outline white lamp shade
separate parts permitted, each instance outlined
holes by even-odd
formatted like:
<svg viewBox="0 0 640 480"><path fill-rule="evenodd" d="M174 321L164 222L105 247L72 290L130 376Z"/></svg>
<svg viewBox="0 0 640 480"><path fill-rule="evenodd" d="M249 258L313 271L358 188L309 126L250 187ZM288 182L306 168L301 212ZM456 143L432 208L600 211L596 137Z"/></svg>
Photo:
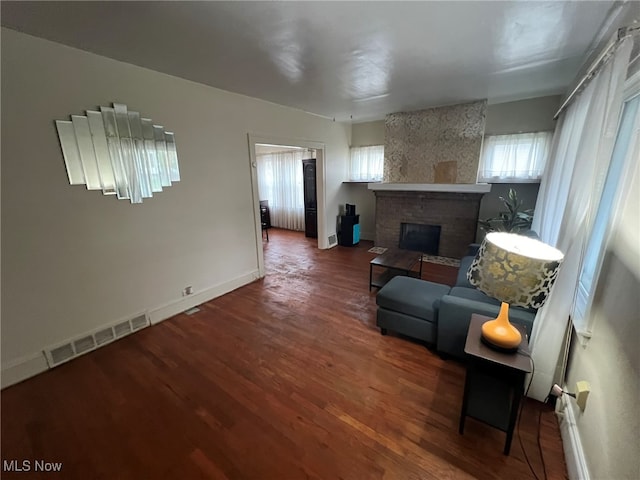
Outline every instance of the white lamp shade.
<svg viewBox="0 0 640 480"><path fill-rule="evenodd" d="M517 306L538 309L544 304L557 277L563 254L558 250L536 239L515 234L500 232L492 232L487 235L467 273L467 278L471 284L488 295L513 306Z"/></svg>

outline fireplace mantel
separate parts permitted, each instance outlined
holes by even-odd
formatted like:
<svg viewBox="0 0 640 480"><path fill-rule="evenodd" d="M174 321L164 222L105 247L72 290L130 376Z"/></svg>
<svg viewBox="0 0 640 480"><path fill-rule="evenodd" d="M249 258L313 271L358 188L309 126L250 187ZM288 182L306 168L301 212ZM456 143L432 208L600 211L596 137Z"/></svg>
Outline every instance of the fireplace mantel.
<svg viewBox="0 0 640 480"><path fill-rule="evenodd" d="M491 184L482 183L476 184L432 184L422 183L418 184L400 183L368 183L368 189L375 191L395 191L418 192L440 192L463 193L488 193L491 189Z"/></svg>

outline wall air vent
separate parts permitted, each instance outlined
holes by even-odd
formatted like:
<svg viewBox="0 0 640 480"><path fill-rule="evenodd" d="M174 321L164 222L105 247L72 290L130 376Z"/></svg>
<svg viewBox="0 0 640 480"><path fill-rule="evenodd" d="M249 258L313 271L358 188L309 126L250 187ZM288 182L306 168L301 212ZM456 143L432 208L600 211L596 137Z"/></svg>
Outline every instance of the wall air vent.
<svg viewBox="0 0 640 480"><path fill-rule="evenodd" d="M330 235L329 234L328 241L330 247L337 245L337 236L334 234Z"/></svg>
<svg viewBox="0 0 640 480"><path fill-rule="evenodd" d="M132 329L130 322L131 321L125 321L114 326L114 329L116 337L119 338L128 334L131 333Z"/></svg>
<svg viewBox="0 0 640 480"><path fill-rule="evenodd" d="M89 352L109 343L150 325L150 322L145 312L128 320L119 322L105 328L105 327L80 337L68 340L61 344L45 349L44 351L49 367L52 368L85 353Z"/></svg>
<svg viewBox="0 0 640 480"><path fill-rule="evenodd" d="M90 335L74 341L73 344L76 354L81 354L91 350L95 348L96 344L94 337Z"/></svg>
<svg viewBox="0 0 640 480"><path fill-rule="evenodd" d="M131 323L132 329L134 331L143 328L147 326L149 322L148 321L146 315L143 314L130 320Z"/></svg>
<svg viewBox="0 0 640 480"><path fill-rule="evenodd" d="M50 355L53 364L58 364L66 361L74 357L75 353L71 344L67 344L63 345L51 350Z"/></svg>
<svg viewBox="0 0 640 480"><path fill-rule="evenodd" d="M111 326L109 328L99 331L94 334L97 346L100 346L111 341L115 339L115 335Z"/></svg>

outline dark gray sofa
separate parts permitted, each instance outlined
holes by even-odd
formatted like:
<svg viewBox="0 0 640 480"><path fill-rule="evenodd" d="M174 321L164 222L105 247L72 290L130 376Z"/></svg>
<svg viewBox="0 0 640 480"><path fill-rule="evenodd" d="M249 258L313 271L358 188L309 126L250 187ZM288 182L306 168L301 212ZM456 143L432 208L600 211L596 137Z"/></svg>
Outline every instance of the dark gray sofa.
<svg viewBox="0 0 640 480"><path fill-rule="evenodd" d="M466 256L462 258L455 286L451 289L449 293L441 297L439 304L437 338L436 346L439 353L459 358L465 358L464 346L471 315L474 313L495 318L499 311L501 302L485 294L471 285L467 278L466 273L473 260L479 245L471 245ZM509 307L509 318L512 323L519 323L525 327L529 337L530 335L536 313L534 309L526 309L518 307Z"/></svg>
<svg viewBox="0 0 640 480"><path fill-rule="evenodd" d="M501 304L497 299L488 296L471 285L467 279L466 274L480 245L472 244L466 255L462 258L455 286L451 287L409 277L395 277L378 292L376 302L378 306L377 315L377 324L383 335L389 330L422 340L429 344L435 344L437 350L441 355L464 359L464 346L472 313L496 318ZM512 323L519 323L525 327L530 336L536 311L517 307L509 307L509 318Z"/></svg>

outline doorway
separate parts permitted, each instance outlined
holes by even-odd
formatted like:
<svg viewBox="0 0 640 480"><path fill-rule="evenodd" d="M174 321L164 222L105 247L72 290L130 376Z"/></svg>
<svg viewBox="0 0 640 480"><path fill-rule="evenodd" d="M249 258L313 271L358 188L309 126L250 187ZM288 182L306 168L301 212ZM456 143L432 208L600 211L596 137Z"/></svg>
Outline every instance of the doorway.
<svg viewBox="0 0 640 480"><path fill-rule="evenodd" d="M262 208L267 210L271 226L287 230L300 231L306 231L310 226L306 213L309 190L315 195L315 170L312 180L307 173L306 164L315 154L315 150L291 146L256 144L256 167L259 201ZM317 230L314 224L313 231Z"/></svg>
<svg viewBox="0 0 640 480"><path fill-rule="evenodd" d="M270 223L275 226L279 224L293 230L304 230L305 222L305 215L308 219L309 212L305 207L304 197L302 157L309 158L315 158L315 191L316 201L314 213L314 218L317 223L317 247L323 249L329 247L329 242L326 234L327 226L325 215L325 147L323 143L294 139L288 139L258 136L249 134L250 165L256 235L256 251L260 278L265 275L261 210L261 202L264 209L266 198L260 198L260 190L259 170L265 171L258 166L258 155L273 153L279 151L299 151L300 161L298 166L300 189L294 195L299 193L301 220L297 220L299 215L295 214L288 218L273 219L279 214L283 214L282 210L275 212L276 205L270 205ZM282 208L278 203L277 209ZM292 212L284 214L285 217Z"/></svg>

